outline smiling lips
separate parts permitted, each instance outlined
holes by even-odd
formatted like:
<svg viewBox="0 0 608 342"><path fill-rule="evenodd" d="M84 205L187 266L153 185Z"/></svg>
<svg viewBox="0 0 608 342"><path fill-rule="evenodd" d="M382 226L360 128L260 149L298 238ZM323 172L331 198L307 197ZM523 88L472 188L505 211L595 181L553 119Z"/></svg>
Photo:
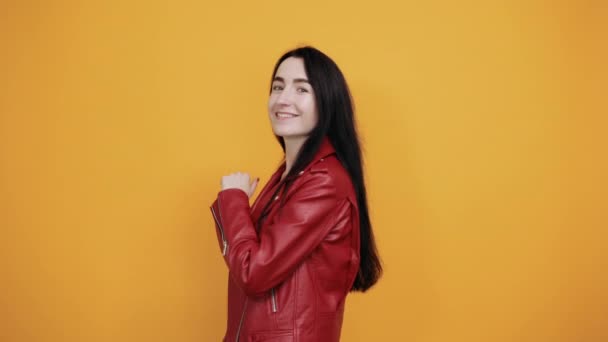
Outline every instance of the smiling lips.
<svg viewBox="0 0 608 342"><path fill-rule="evenodd" d="M282 112L277 112L275 113L275 117L276 117L280 120L292 118L294 118L300 115L297 115L292 113Z"/></svg>

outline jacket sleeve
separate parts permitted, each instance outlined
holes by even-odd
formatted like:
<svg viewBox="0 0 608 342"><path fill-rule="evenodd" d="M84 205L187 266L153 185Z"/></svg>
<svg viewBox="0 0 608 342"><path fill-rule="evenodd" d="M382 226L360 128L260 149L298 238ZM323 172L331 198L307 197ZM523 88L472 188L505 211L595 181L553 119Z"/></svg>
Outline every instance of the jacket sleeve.
<svg viewBox="0 0 608 342"><path fill-rule="evenodd" d="M221 191L211 207L215 219L224 256L232 277L249 296L262 294L284 281L296 268L321 242L338 220L345 215L349 215L350 209L348 199L338 200L331 177L323 173L311 173L286 201L283 207L275 217L274 221L264 225L258 237L251 219L248 198L245 192L239 189L229 189Z"/></svg>

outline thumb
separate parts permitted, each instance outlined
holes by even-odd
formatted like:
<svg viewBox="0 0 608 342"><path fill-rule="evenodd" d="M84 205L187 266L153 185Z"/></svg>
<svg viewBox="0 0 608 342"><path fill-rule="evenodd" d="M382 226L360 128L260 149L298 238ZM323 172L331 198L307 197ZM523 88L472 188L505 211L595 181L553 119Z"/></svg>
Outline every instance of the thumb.
<svg viewBox="0 0 608 342"><path fill-rule="evenodd" d="M252 183L250 186L249 197L251 197L254 193L256 189L259 182L259 177L257 177Z"/></svg>

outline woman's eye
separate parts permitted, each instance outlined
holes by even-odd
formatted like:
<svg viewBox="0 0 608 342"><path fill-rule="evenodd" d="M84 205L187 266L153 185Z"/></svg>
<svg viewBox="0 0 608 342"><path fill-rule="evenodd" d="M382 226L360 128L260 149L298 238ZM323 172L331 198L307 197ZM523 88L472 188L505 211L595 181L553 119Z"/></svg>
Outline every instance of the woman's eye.
<svg viewBox="0 0 608 342"><path fill-rule="evenodd" d="M308 92L309 91L305 88L298 88L298 91L304 93Z"/></svg>
<svg viewBox="0 0 608 342"><path fill-rule="evenodd" d="M273 92L274 91L282 90L282 87L278 85L274 85L272 88Z"/></svg>

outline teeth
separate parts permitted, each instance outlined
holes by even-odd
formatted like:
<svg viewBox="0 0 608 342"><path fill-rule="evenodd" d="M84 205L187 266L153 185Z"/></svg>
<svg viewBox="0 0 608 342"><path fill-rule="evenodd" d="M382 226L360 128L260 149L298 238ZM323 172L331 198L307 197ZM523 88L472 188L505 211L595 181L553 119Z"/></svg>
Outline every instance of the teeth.
<svg viewBox="0 0 608 342"><path fill-rule="evenodd" d="M277 116L280 118L292 118L297 116L292 114L291 114L277 113Z"/></svg>

